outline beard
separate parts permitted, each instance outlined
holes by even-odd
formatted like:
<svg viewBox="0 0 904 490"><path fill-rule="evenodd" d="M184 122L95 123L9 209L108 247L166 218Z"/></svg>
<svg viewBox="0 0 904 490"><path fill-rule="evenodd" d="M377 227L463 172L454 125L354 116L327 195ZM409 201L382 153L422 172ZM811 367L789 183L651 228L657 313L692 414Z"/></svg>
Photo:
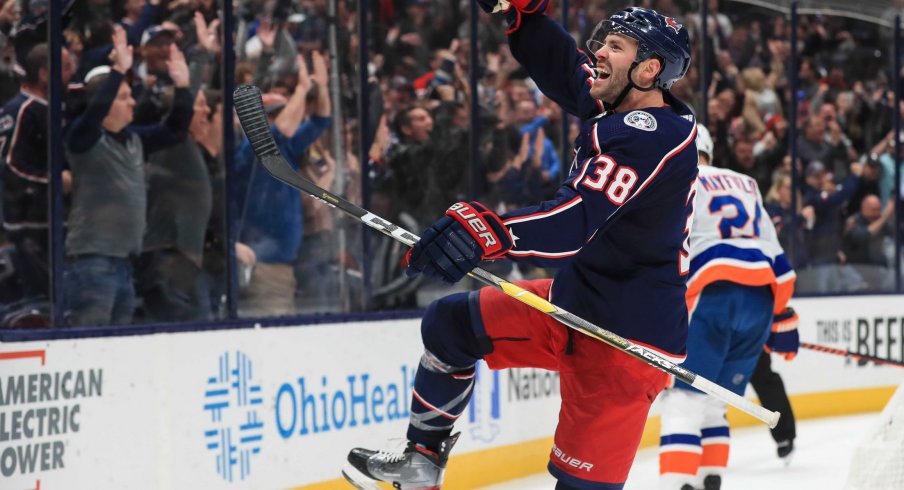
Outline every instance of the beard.
<svg viewBox="0 0 904 490"><path fill-rule="evenodd" d="M602 81L602 83L594 83L590 90L590 95L594 98L610 104L614 102L628 83L627 70L618 70L612 69L609 78Z"/></svg>

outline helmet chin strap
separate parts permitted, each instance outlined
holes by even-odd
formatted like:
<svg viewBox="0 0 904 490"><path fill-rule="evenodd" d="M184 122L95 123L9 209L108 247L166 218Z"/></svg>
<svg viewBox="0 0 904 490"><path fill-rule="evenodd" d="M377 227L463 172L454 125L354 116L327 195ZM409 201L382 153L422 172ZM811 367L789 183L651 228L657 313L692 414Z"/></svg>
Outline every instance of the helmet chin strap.
<svg viewBox="0 0 904 490"><path fill-rule="evenodd" d="M639 62L635 60L632 64L627 73L627 83L614 102L611 104L604 102L604 106L607 112L615 112L617 108L624 100L632 88L639 90L637 91L647 92L652 90L655 88L656 84L655 80L649 87L644 88L637 85L633 82L633 71L639 64Z"/></svg>

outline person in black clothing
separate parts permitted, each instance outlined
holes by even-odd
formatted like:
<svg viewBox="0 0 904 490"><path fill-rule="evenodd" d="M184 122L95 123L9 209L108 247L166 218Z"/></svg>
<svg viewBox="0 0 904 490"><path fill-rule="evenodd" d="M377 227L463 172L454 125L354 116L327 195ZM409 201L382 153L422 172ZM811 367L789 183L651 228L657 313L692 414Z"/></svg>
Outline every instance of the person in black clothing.
<svg viewBox="0 0 904 490"><path fill-rule="evenodd" d="M863 164L851 163L848 178L840 184L835 183L833 174L827 171L821 162L811 161L806 170L806 185L804 191L804 206L813 206L815 218L808 245L808 254L812 270L814 285L818 292L834 292L854 290L863 287L862 280L852 268L844 266L847 261L842 250L843 209L860 184Z"/></svg>
<svg viewBox="0 0 904 490"><path fill-rule="evenodd" d="M850 264L857 268L869 290L894 290L894 272L891 267L893 254L889 254L886 250L894 240L894 200L889 200L883 210L880 198L874 194L869 194L862 199L859 211L847 219L843 238L843 250Z"/></svg>
<svg viewBox="0 0 904 490"><path fill-rule="evenodd" d="M769 410L781 412L781 416L775 428L770 429L771 435L777 445L777 456L788 464L794 448L793 442L796 437L796 426L795 417L782 379L779 374L771 370L771 354L765 351L761 353L749 382L757 394L763 407Z"/></svg>
<svg viewBox="0 0 904 490"><path fill-rule="evenodd" d="M222 153L222 94L215 90L204 90L196 94L188 139L149 157L148 222L143 251L136 272L138 293L142 296L144 313L151 321L179 321L202 320L221 317L225 309L226 254L224 169L220 157ZM240 271L251 267L255 260L253 250L241 243L236 243L236 256Z"/></svg>
<svg viewBox="0 0 904 490"><path fill-rule="evenodd" d="M225 185L225 170L223 160L223 111L222 94L219 90L208 89L203 92L209 108L209 127L204 131L192 135L192 139L199 145L211 184L212 196L210 218L205 232L202 269L210 279L210 307L214 318L224 317L226 313L226 297L228 280L226 266L228 258L227 250L228 240L226 230L226 207L227 199ZM235 242L235 254L238 270L238 288L246 287L256 260L254 252L247 244Z"/></svg>
<svg viewBox="0 0 904 490"><path fill-rule="evenodd" d="M771 179L772 168L763 155L757 156L754 152L754 142L744 139L737 139L734 143L731 153L731 157L728 163L727 168L754 178L761 189L768 189Z"/></svg>
<svg viewBox="0 0 904 490"><path fill-rule="evenodd" d="M889 257L885 255L884 239L893 240L894 234L893 226L894 208L894 203L891 199L883 209L880 198L874 194L869 194L862 199L859 211L848 218L845 228L844 241L844 251L849 261L855 264L866 264L884 267L889 266Z"/></svg>
<svg viewBox="0 0 904 490"><path fill-rule="evenodd" d="M193 112L188 67L181 52L172 45L168 68L175 87L173 109L164 123L147 126L131 126L135 103L125 76L133 65L132 48L128 46L124 29L117 25L113 34L112 66L97 67L84 78L89 102L84 112L74 120L65 140L66 154L72 170L72 207L69 217L69 233L66 240L67 266L64 277L69 323L75 325L100 325L131 323L135 302L131 257L140 251L145 230L147 201L144 167L146 154L172 146L186 137Z"/></svg>
<svg viewBox="0 0 904 490"><path fill-rule="evenodd" d="M389 148L376 189L380 197L388 197L390 204L389 216L397 218L402 211L411 214L418 223L417 229L427 223L450 202L464 197L468 188L468 172L463 171L462 162L467 161L467 131L449 126L434 125L434 115L424 107L414 105L405 108L396 116L396 125L400 139L399 143Z"/></svg>
<svg viewBox="0 0 904 490"><path fill-rule="evenodd" d="M177 144L148 156L147 222L142 251L136 267L136 289L142 300L142 310L148 320L158 322L209 320L211 316L209 282L202 269L205 233L210 218L212 205L212 187L210 175L198 141L210 130L209 108L203 91L199 91L195 98L188 138ZM169 98L164 96L164 110Z"/></svg>

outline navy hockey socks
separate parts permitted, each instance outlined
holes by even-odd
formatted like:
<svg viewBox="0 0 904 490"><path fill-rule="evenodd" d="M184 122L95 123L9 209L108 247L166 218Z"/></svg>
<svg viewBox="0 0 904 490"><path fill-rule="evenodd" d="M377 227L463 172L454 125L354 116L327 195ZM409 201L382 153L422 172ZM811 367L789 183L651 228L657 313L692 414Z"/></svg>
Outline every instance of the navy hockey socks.
<svg viewBox="0 0 904 490"><path fill-rule="evenodd" d="M471 397L474 384L475 366L459 368L445 364L427 350L421 359L415 378L407 439L436 452L440 442L450 435L455 422L465 409Z"/></svg>
<svg viewBox="0 0 904 490"><path fill-rule="evenodd" d="M477 292L453 294L433 302L426 311L422 323L422 337L425 349L415 377L407 439L435 452L443 440L450 436L454 423L467 407L474 387L476 362L488 351L477 338L472 327L470 302L475 301Z"/></svg>

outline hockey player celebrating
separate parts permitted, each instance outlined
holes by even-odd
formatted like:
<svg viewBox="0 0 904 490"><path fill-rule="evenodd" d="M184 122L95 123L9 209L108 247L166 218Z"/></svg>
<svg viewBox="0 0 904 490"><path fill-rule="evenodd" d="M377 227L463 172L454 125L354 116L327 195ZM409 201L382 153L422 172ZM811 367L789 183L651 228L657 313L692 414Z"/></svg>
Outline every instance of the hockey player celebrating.
<svg viewBox="0 0 904 490"><path fill-rule="evenodd" d="M684 359L688 317L685 301L685 276L688 268L686 241L692 206L689 194L697 172L696 129L691 111L668 91L685 74L691 61L687 30L676 20L649 9L628 8L599 23L587 43L588 55L578 49L572 37L557 23L543 15L548 0L515 0L505 13L510 23L509 40L511 51L546 95L582 121L571 172L552 200L498 216L475 201L454 203L443 217L427 228L411 251L409 270L455 284L483 259L508 259L559 269L554 279L524 281L517 285L678 363ZM415 377L407 449L398 455L359 448L350 451L345 477L361 488L371 488L373 480L387 481L402 489L439 489L450 450L458 438L451 429L471 398L476 362L484 358L490 368L536 367L560 372L562 405L548 469L558 479L557 489L622 489L638 447L650 405L667 383L667 375L594 339L573 332L553 319L489 287L478 291L451 295L430 304L422 321L424 351ZM501 6L480 3L486 11L502 10Z"/></svg>
<svg viewBox="0 0 904 490"><path fill-rule="evenodd" d="M726 169L710 166L713 144L706 127L698 127L697 146L700 153L700 169L696 184L695 213L690 235L690 277L688 281L687 300L691 318L684 367L742 396L763 348L792 360L798 351L797 315L786 305L792 294L796 276L785 256L770 218L763 208L762 198L754 178ZM661 395L660 490L719 490L729 454L729 430L725 416L726 404L679 381Z"/></svg>

